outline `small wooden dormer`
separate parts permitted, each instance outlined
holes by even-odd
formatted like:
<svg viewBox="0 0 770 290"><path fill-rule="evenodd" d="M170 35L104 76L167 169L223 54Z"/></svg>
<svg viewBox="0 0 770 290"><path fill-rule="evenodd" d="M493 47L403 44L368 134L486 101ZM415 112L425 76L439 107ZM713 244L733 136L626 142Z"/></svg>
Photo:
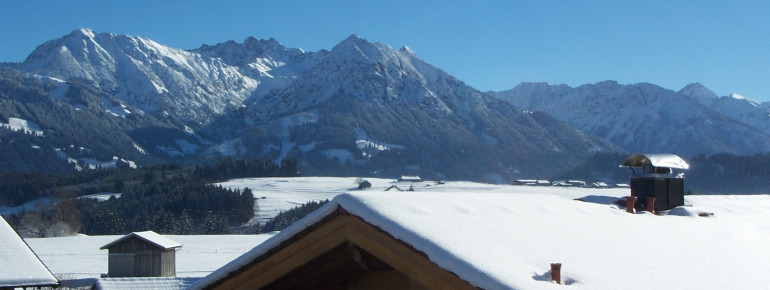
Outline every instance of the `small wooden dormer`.
<svg viewBox="0 0 770 290"><path fill-rule="evenodd" d="M152 231L145 231L143 232L133 232L118 239L100 248L101 249L108 249L109 253L108 264L108 277L171 277L175 276L175 251L183 245L162 236Z"/></svg>
<svg viewBox="0 0 770 290"><path fill-rule="evenodd" d="M453 273L442 268L428 259L426 255L371 224L339 207L335 212L327 216L320 222L307 228L278 246L245 263L225 277L193 288L214 289L477 289Z"/></svg>

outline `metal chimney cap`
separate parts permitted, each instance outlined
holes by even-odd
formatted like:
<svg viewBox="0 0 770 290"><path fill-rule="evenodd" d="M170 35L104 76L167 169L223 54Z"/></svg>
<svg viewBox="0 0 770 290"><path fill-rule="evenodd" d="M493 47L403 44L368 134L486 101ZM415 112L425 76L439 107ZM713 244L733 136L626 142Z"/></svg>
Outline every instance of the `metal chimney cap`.
<svg viewBox="0 0 770 290"><path fill-rule="evenodd" d="M676 154L634 154L626 159L624 163L619 166L622 167L643 167L646 165L650 165L654 167L663 167L679 169L689 169L689 164Z"/></svg>

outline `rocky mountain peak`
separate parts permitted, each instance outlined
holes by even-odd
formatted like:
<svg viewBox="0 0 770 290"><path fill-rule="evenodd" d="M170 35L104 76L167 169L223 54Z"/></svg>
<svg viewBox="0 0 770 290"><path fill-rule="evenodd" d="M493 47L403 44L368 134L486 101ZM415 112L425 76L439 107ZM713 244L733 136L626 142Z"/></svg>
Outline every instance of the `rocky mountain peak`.
<svg viewBox="0 0 770 290"><path fill-rule="evenodd" d="M682 94L701 100L705 100L716 99L719 97L715 93L707 88L699 82L695 82L687 85L678 92Z"/></svg>
<svg viewBox="0 0 770 290"><path fill-rule="evenodd" d="M412 51L410 47L406 46L404 46L399 49L399 52L401 52L405 54L410 56L417 57L417 54L413 51Z"/></svg>
<svg viewBox="0 0 770 290"><path fill-rule="evenodd" d="M332 49L330 54L332 58L338 61L354 61L371 63L392 61L400 56L400 53L386 44L378 42L370 42L356 34L353 34L339 43Z"/></svg>
<svg viewBox="0 0 770 290"><path fill-rule="evenodd" d="M75 37L81 37L94 38L96 34L93 30L86 28L80 28L75 30L74 30L68 35Z"/></svg>

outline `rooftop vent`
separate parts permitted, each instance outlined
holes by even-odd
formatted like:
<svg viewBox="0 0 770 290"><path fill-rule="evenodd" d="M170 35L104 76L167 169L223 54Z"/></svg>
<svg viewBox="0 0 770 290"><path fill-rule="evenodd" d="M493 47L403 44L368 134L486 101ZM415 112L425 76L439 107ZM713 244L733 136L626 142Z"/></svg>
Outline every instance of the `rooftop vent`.
<svg viewBox="0 0 770 290"><path fill-rule="evenodd" d="M631 196L637 197L637 206L643 208L647 208L647 198L650 197L654 198L654 210L658 211L671 209L675 207L684 205L684 173L678 171L689 169L689 164L676 154L633 154L622 163L619 167L629 167L633 174L630 179ZM633 168L640 168L638 172Z"/></svg>

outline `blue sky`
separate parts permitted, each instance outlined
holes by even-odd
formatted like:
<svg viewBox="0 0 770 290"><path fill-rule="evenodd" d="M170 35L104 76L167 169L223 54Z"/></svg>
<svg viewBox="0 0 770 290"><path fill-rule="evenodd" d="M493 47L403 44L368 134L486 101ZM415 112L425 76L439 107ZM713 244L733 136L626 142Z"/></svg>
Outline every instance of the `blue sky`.
<svg viewBox="0 0 770 290"><path fill-rule="evenodd" d="M446 1L109 1L0 1L0 61L20 62L40 44L82 27L97 31L145 37L168 46L187 49L232 40L242 42L246 37L275 38L284 45L311 51L329 49L353 33L374 42L383 42L397 49L406 44L423 59L482 91L511 89L519 83L532 81L575 86L607 80L615 80L623 84L647 82L677 91L691 82L700 82L719 95L738 93L752 99L770 101L770 1Z"/></svg>

